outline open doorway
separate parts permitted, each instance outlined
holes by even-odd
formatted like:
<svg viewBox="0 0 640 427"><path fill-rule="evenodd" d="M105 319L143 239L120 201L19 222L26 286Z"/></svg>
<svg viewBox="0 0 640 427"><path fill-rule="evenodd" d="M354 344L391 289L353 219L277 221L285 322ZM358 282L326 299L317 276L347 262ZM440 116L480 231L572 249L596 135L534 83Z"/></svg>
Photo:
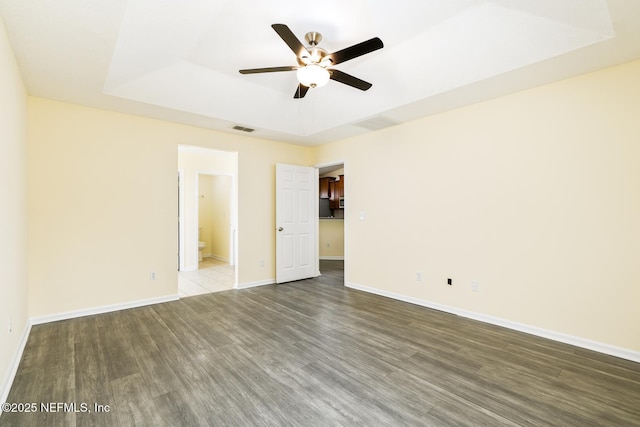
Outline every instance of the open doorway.
<svg viewBox="0 0 640 427"><path fill-rule="evenodd" d="M345 259L345 216L347 195L345 184L346 180L345 170L343 161L317 166L319 179L318 234L318 260L319 274L334 274L337 270L343 275Z"/></svg>
<svg viewBox="0 0 640 427"><path fill-rule="evenodd" d="M178 154L180 182L180 193L179 208L180 216L179 237L180 267L178 275L179 296L183 297L237 288L237 153L180 145Z"/></svg>

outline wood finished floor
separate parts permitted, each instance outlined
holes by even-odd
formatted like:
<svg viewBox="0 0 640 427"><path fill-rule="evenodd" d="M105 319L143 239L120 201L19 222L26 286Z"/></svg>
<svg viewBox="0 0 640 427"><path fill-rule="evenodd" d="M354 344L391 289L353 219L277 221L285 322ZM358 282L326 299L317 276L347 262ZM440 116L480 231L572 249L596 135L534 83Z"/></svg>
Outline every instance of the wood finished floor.
<svg viewBox="0 0 640 427"><path fill-rule="evenodd" d="M512 426L640 426L640 364L342 287L341 261L322 262L323 277L278 286L226 291L186 298L179 301L123 311L33 326L8 402L69 402L110 405L110 413L6 413L0 417L0 426L112 426L116 425L183 426L211 425L220 426L281 425L308 426L355 425Z"/></svg>

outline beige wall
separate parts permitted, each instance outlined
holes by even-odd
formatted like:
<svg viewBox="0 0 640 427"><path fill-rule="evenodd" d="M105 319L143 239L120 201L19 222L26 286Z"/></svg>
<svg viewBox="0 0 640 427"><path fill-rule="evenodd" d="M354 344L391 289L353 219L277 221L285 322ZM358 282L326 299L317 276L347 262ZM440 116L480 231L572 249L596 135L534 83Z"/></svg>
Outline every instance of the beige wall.
<svg viewBox="0 0 640 427"><path fill-rule="evenodd" d="M199 226L202 227L200 238L206 245L203 251L203 256L212 256L218 259L229 261L230 257L231 196L232 184L232 177L221 175L206 175L200 174L198 190L199 196Z"/></svg>
<svg viewBox="0 0 640 427"><path fill-rule="evenodd" d="M29 104L29 281L30 315L40 316L177 294L176 218L177 214L177 191L176 179L177 147L169 137L176 127L169 125L163 135L160 123L121 114L117 114L31 97ZM150 280L150 272L156 272L156 280Z"/></svg>
<svg viewBox="0 0 640 427"><path fill-rule="evenodd" d="M349 173L345 189L350 198L346 213L348 282L430 302L630 350L640 352L640 184L640 61L619 66L317 148L317 164L344 160ZM471 281L479 281L479 292L471 292ZM424 275L421 283L416 280L417 271ZM455 281L452 287L445 285L448 277ZM365 213L365 221L359 220L360 211ZM390 194L395 208L389 210Z"/></svg>
<svg viewBox="0 0 640 427"><path fill-rule="evenodd" d="M212 176L199 174L198 177L198 213L199 241L206 243L206 247L203 252L203 256L208 256L211 249L212 226L213 212L213 203Z"/></svg>
<svg viewBox="0 0 640 427"><path fill-rule="evenodd" d="M275 185L275 164L279 162L308 165L312 162L310 148L255 139L32 97L28 107L29 223L29 307L31 316L42 316L177 294L176 239L178 143L238 152L239 219L238 230L240 253L238 263L240 284L248 284L271 280L275 275L274 205ZM150 271L157 272L157 281L149 280Z"/></svg>
<svg viewBox="0 0 640 427"><path fill-rule="evenodd" d="M319 219L319 255L320 259L344 259L344 221L340 219Z"/></svg>
<svg viewBox="0 0 640 427"><path fill-rule="evenodd" d="M209 235L209 239L211 244L208 254L222 260L230 260L230 226L231 220L230 216L231 212L230 199L231 201L232 179L230 176L216 175L211 177L211 195L213 208L212 210L211 227Z"/></svg>
<svg viewBox="0 0 640 427"><path fill-rule="evenodd" d="M19 73L16 61L6 35L4 24L0 17L0 403L4 401L8 390L11 372L18 353L21 339L28 322L27 317L27 175L26 143L27 95ZM12 332L8 331L11 318Z"/></svg>

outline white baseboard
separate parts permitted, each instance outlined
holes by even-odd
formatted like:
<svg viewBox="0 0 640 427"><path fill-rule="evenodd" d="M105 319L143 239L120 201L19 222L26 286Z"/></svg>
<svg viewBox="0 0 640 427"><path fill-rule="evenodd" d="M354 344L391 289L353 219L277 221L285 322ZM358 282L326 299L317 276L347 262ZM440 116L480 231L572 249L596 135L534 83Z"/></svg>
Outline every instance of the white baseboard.
<svg viewBox="0 0 640 427"><path fill-rule="evenodd" d="M206 257L211 258L228 263L230 262L230 259L228 258L213 254L210 254Z"/></svg>
<svg viewBox="0 0 640 427"><path fill-rule="evenodd" d="M464 310L449 306L439 304L428 301L349 282L345 282L345 286L366 292L437 310L464 317L522 332L579 347L610 355L635 362L640 363L640 352L614 346L570 335L507 320L470 311Z"/></svg>
<svg viewBox="0 0 640 427"><path fill-rule="evenodd" d="M254 287L269 285L275 284L275 279L267 279L265 280L250 282L239 284L236 287L236 289L246 289Z"/></svg>
<svg viewBox="0 0 640 427"><path fill-rule="evenodd" d="M196 271L198 270L198 266L197 265L195 266L185 266L180 269L181 272L185 272Z"/></svg>
<svg viewBox="0 0 640 427"><path fill-rule="evenodd" d="M322 260L344 260L344 256L320 256L319 259Z"/></svg>
<svg viewBox="0 0 640 427"><path fill-rule="evenodd" d="M32 325L36 325L46 323L104 313L105 313L134 308L150 305L178 300L179 298L178 294L135 301L125 303L108 305L92 308L66 312L49 315L33 317L30 320Z"/></svg>
<svg viewBox="0 0 640 427"><path fill-rule="evenodd" d="M0 388L0 403L6 402L12 385L18 370L19 365L31 330L31 323L27 322L22 334L18 347L11 364L6 376L3 381ZM0 411L0 416L2 415L2 411Z"/></svg>

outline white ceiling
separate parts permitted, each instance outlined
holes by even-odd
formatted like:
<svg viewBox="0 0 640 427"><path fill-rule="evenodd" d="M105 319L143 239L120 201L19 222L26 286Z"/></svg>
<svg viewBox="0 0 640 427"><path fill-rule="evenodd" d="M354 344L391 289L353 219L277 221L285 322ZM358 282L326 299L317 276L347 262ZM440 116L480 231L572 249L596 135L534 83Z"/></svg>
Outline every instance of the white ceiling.
<svg viewBox="0 0 640 427"><path fill-rule="evenodd" d="M310 5L294 0L263 1L249 0L0 0L0 12L9 33L28 91L32 95L231 132L233 124L257 129L251 136L310 145L319 144L351 136L590 71L640 58L640 0L405 0L326 0ZM323 34L322 46L331 53L376 36L383 40L385 48L340 64L336 68L374 84L370 91L363 92L331 80L325 87L310 90L305 99L292 99L297 85L295 72L241 75L238 69L296 65L295 55L271 28L271 23L286 23L302 42L306 32L317 31Z"/></svg>

